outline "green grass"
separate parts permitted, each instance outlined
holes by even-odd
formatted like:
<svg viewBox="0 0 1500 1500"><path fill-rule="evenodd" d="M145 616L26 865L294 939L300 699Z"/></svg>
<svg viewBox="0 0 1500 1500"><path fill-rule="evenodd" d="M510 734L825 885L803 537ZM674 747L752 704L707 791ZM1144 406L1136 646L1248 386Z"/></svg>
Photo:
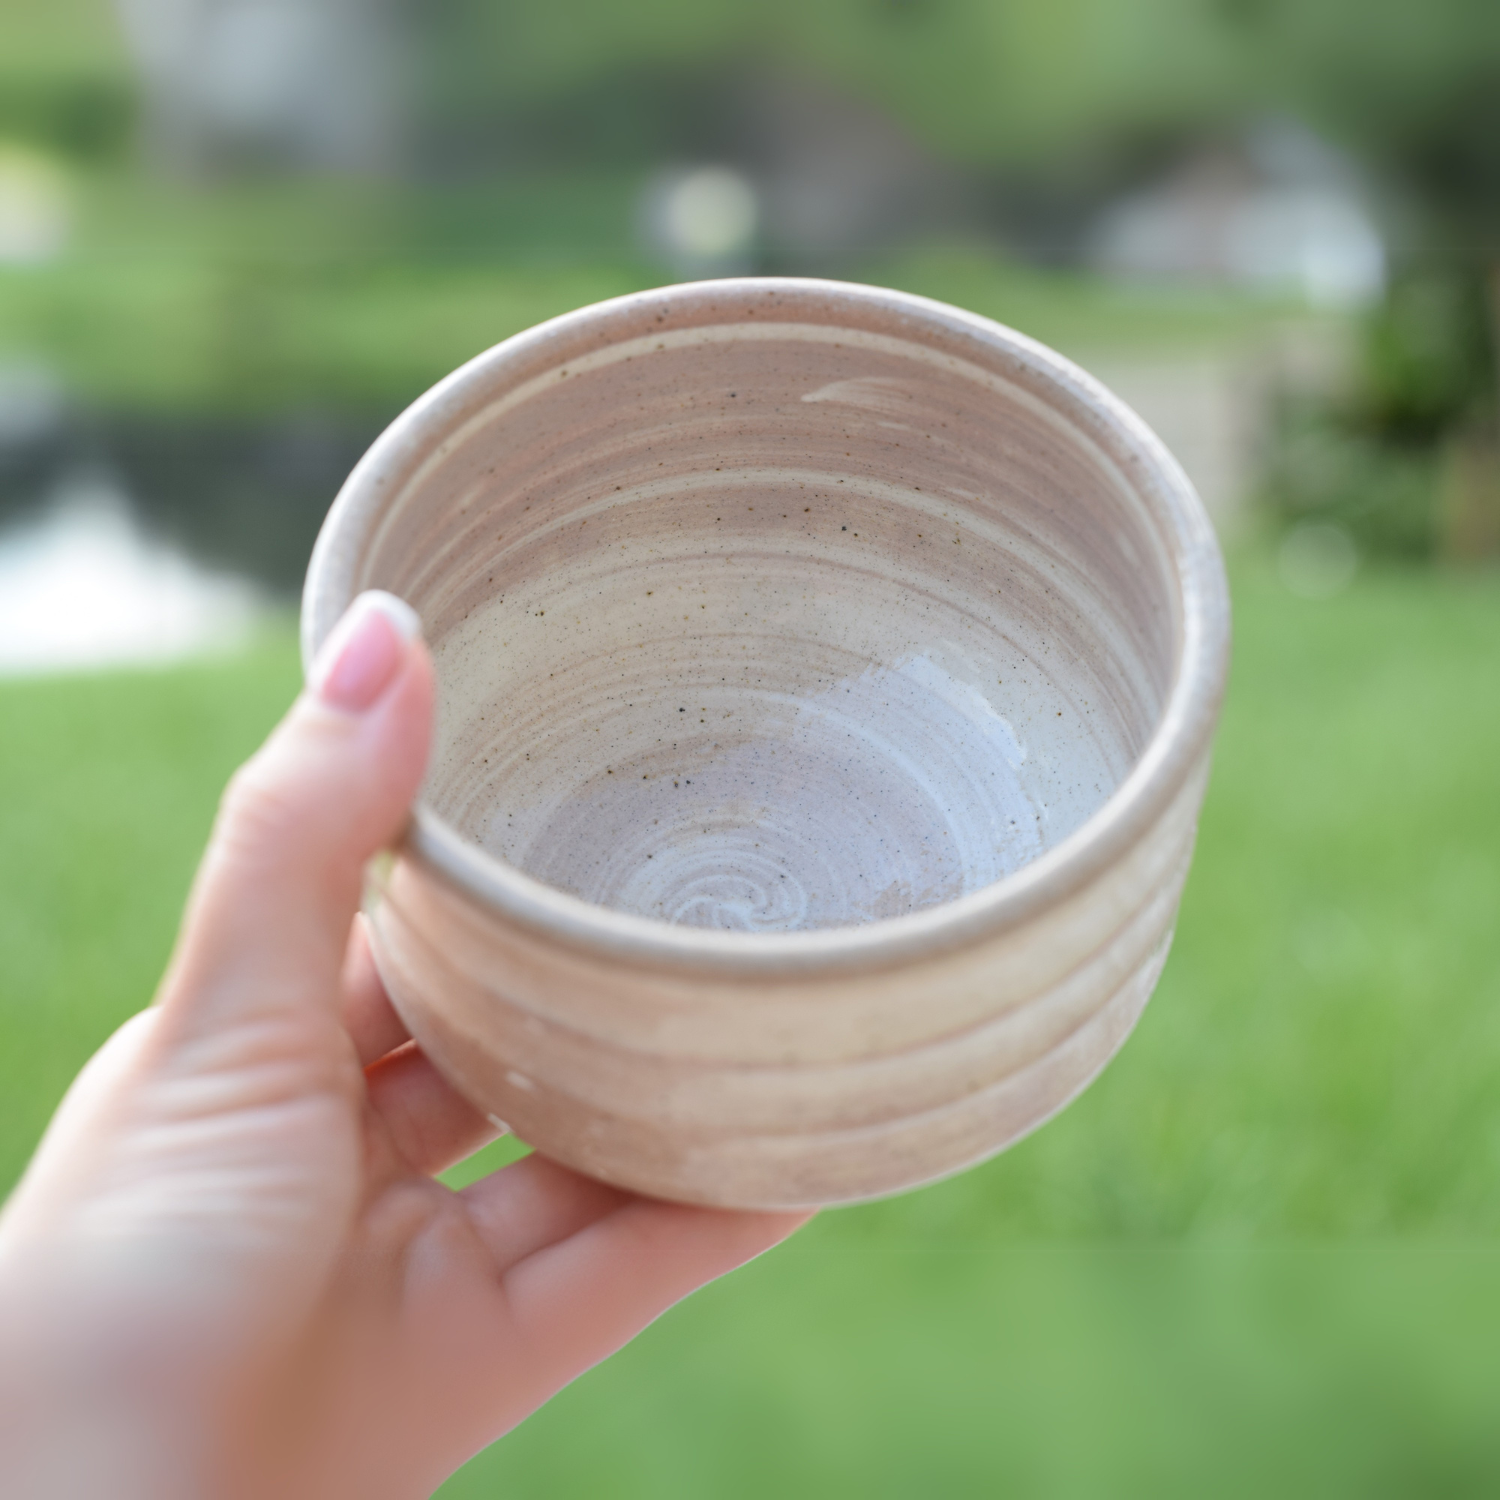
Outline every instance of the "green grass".
<svg viewBox="0 0 1500 1500"><path fill-rule="evenodd" d="M585 1377L445 1485L441 1500L661 1499L764 1500L765 1496L961 1500L984 1495L1099 1500L1303 1497L1405 1500L1493 1495L1500 1472L1500 1439L1493 1420L1494 1328L1500 1315L1500 1254L1412 1247L1292 1251L1247 1247L1143 1250L1030 1248L899 1242L851 1249L813 1233L671 1312L627 1350Z"/></svg>
<svg viewBox="0 0 1500 1500"><path fill-rule="evenodd" d="M1373 571L1330 602L1294 600L1253 551L1237 560L1235 670L1175 952L1139 1030L1100 1081L1060 1118L991 1164L901 1200L827 1215L784 1251L694 1299L463 1472L444 1496L957 1495L1429 1495L1482 1493L1500 1482L1500 1451L1491 1412L1500 1299L1500 802L1495 766L1500 737L1500 579ZM0 684L0 1181L15 1175L69 1075L110 1029L151 995L221 782L295 692L298 664L289 630L235 661L170 671Z"/></svg>
<svg viewBox="0 0 1500 1500"><path fill-rule="evenodd" d="M574 307L670 281L634 247L632 224L639 173L594 173L499 181L462 188L385 188L351 181L289 180L194 190L118 172L79 178L77 238L66 254L44 266L0 267L0 362L30 362L51 371L78 397L110 409L241 415L305 405L393 413L461 362L515 332ZM1233 347L1290 310L1224 292L1157 292L1123 288L1083 274L1027 269L980 247L933 246L847 266L842 275L903 288L974 309L1074 354Z"/></svg>
<svg viewBox="0 0 1500 1500"><path fill-rule="evenodd" d="M1500 590L1495 581L1413 572L1369 575L1335 601L1294 600L1256 556L1235 569L1236 639L1231 685L1174 952L1154 1001L1122 1058L1070 1113L985 1170L841 1221L841 1232L880 1235L898 1223L949 1233L1128 1238L1493 1233L1500 1229L1500 801L1495 762L1500 745Z"/></svg>
<svg viewBox="0 0 1500 1500"><path fill-rule="evenodd" d="M512 334L580 305L641 289L663 279L628 264L486 266L463 263L436 268L370 261L269 265L251 260L220 262L176 254L136 259L100 255L19 271L0 270L0 357L53 371L73 394L106 408L193 415L254 415L300 407L394 414L456 366ZM137 358L141 348L153 350L149 362Z"/></svg>
<svg viewBox="0 0 1500 1500"><path fill-rule="evenodd" d="M289 702L300 679L295 634L288 622L242 658L172 670L0 683L0 1058L0 1181L8 1185L18 1173L52 1107L79 1065L116 1026L150 1000L174 936L177 918L224 781Z"/></svg>
<svg viewBox="0 0 1500 1500"><path fill-rule="evenodd" d="M447 189L401 189L353 180L279 179L206 189L119 172L74 175L76 232L67 252L47 264L0 268L0 362L30 362L54 373L74 396L108 409L237 416L304 406L393 413L458 364L509 335L573 307L649 286L668 278L639 259L630 239L636 176L592 173Z"/></svg>
<svg viewBox="0 0 1500 1500"><path fill-rule="evenodd" d="M1127 284L1075 270L1043 269L1008 260L979 245L953 244L921 247L862 263L855 278L935 298L1004 323L1077 359L1108 353L1137 357L1167 354L1223 353L1264 337L1270 325L1294 319L1306 325L1310 315L1291 304L1222 289L1174 284Z"/></svg>

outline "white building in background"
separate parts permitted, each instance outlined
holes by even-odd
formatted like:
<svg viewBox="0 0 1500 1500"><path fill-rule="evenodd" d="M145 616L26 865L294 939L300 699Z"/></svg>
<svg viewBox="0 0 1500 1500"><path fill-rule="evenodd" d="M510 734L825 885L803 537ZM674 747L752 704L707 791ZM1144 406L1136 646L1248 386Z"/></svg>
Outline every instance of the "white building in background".
<svg viewBox="0 0 1500 1500"><path fill-rule="evenodd" d="M1096 225L1089 248L1092 264L1109 274L1140 279L1184 279L1232 284L1301 295L1311 306L1350 307L1379 297L1386 279L1386 256L1382 238L1350 162L1295 121L1272 120L1254 127L1232 146L1207 146L1189 156L1159 182L1110 206Z"/></svg>
<svg viewBox="0 0 1500 1500"><path fill-rule="evenodd" d="M399 29L394 0L115 0L144 87L148 148L161 164L191 172L227 158L363 172L387 171L399 161L405 122Z"/></svg>

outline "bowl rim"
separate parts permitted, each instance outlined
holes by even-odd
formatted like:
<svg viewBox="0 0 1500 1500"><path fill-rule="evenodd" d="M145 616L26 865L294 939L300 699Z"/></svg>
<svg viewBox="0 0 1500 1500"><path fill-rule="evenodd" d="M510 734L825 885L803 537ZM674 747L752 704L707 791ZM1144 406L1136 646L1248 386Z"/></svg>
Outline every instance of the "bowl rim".
<svg viewBox="0 0 1500 1500"><path fill-rule="evenodd" d="M1067 358L1012 328L936 300L876 286L812 278L742 277L671 285L590 304L520 332L472 358L419 397L389 425L352 470L328 512L311 555L302 598L301 647L306 672L333 623L354 597L353 579L367 538L402 485L389 480L436 450L477 395L502 387L506 368L622 315L768 293L827 311L834 326L840 304L857 306L903 324L900 333L914 343L924 328L999 356L1028 378L1028 389L1101 446L1122 469L1156 525L1176 587L1176 657L1160 717L1139 757L1112 793L1077 829L1017 871L972 892L917 912L861 924L787 933L746 933L687 927L603 907L545 884L466 840L418 797L397 852L438 876L445 885L535 936L608 959L743 978L890 967L961 948L1030 921L1101 877L1151 831L1208 750L1226 683L1229 647L1229 595L1222 557L1208 514L1179 463L1144 421L1101 383Z"/></svg>

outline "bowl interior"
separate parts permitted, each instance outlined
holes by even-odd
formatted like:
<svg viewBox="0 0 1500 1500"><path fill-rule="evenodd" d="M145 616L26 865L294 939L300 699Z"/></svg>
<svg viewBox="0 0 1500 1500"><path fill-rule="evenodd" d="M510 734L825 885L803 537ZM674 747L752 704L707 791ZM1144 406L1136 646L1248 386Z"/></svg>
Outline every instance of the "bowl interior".
<svg viewBox="0 0 1500 1500"><path fill-rule="evenodd" d="M936 347L910 319L841 313L781 322L744 305L683 327L605 326L593 344L533 345L413 476L373 544L366 568L421 611L438 667L441 728L423 798L439 817L496 858L592 903L677 924L766 932L852 925L905 914L970 893L1016 870L1080 826L1125 778L1156 727L1171 684L1177 633L1171 565L1148 512L1066 402Z"/></svg>

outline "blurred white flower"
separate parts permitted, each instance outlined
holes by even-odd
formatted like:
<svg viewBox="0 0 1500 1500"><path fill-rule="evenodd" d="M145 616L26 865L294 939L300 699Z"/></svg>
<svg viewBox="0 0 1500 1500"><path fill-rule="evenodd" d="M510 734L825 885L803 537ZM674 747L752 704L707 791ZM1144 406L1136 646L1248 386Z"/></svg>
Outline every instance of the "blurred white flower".
<svg viewBox="0 0 1500 1500"><path fill-rule="evenodd" d="M726 275L752 269L761 211L754 186L741 174L726 167L712 166L663 173L649 184L642 203L642 233L651 250L661 254L680 275Z"/></svg>

